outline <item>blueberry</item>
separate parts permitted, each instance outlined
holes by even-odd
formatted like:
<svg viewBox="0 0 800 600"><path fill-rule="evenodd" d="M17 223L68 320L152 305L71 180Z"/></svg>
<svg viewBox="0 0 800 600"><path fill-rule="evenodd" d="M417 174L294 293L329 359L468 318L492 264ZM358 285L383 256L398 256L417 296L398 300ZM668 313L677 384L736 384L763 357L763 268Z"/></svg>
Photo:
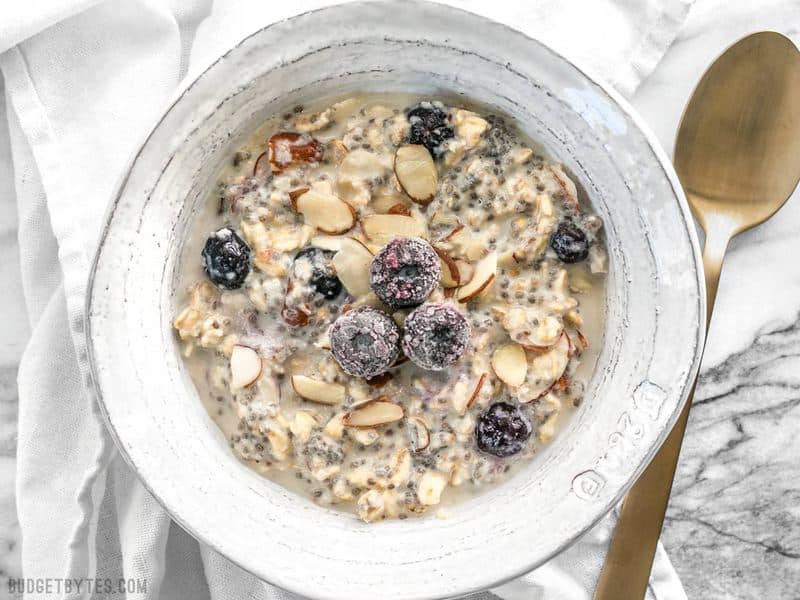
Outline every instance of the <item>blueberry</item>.
<svg viewBox="0 0 800 600"><path fill-rule="evenodd" d="M447 124L447 115L444 110L429 102L424 102L407 112L407 117L410 124L409 137L409 143L424 145L435 159L445 151L442 145L446 140L453 138L454 134L453 128Z"/></svg>
<svg viewBox="0 0 800 600"><path fill-rule="evenodd" d="M471 332L468 320L460 311L448 304L426 303L412 311L405 319L402 346L404 352L412 362L425 369L432 370L443 370L460 358L469 345Z"/></svg>
<svg viewBox="0 0 800 600"><path fill-rule="evenodd" d="M419 238L395 238L374 256L370 269L370 284L374 292L382 302L393 308L413 307L422 303L439 283L441 275L440 259L430 244Z"/></svg>
<svg viewBox="0 0 800 600"><path fill-rule="evenodd" d="M587 258L589 249L589 243L585 232L582 230L570 220L564 220L558 226L551 238L550 245L560 260L566 263L576 263L582 261Z"/></svg>
<svg viewBox="0 0 800 600"><path fill-rule="evenodd" d="M506 457L520 452L525 446L532 432L532 427L529 421L522 413L519 407L505 402L497 402L489 407L486 411L479 416L475 428L475 437L478 448L484 452L499 457Z"/></svg>
<svg viewBox="0 0 800 600"><path fill-rule="evenodd" d="M368 378L381 374L394 364L399 355L399 346L400 332L393 319L383 312L373 307L363 306L349 311L338 317L329 330L329 337L332 355L344 371L350 375Z"/></svg>
<svg viewBox="0 0 800 600"><path fill-rule="evenodd" d="M250 249L246 242L231 229L224 227L209 236L202 251L204 270L211 281L220 287L231 290L241 288L250 270Z"/></svg>
<svg viewBox="0 0 800 600"><path fill-rule="evenodd" d="M342 290L342 283L338 278L331 263L333 253L316 247L306 247L295 255L294 277L307 277L310 287L317 293L328 299L336 298ZM307 261L308 269L303 269L301 265Z"/></svg>

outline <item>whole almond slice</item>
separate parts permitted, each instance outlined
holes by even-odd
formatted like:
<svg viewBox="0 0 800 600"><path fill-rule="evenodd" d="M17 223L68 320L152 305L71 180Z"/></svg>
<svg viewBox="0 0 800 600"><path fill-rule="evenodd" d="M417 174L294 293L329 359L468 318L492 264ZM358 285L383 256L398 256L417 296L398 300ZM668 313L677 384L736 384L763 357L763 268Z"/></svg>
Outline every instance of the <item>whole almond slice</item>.
<svg viewBox="0 0 800 600"><path fill-rule="evenodd" d="M261 375L263 368L263 363L261 358L257 351L251 347L237 344L233 346L230 359L231 376L231 385L233 389L240 389L251 386Z"/></svg>
<svg viewBox="0 0 800 600"><path fill-rule="evenodd" d="M525 350L518 344L512 342L496 349L491 358L491 365L497 377L507 385L511 387L517 387L523 384L526 377L528 366Z"/></svg>
<svg viewBox="0 0 800 600"><path fill-rule="evenodd" d="M303 216L306 224L317 228L321 232L333 235L347 232L356 224L356 214L354 209L348 204L333 194L313 186L312 188L298 196L294 202L295 210Z"/></svg>
<svg viewBox="0 0 800 600"><path fill-rule="evenodd" d="M398 148L395 155L394 166L395 175L403 190L415 203L425 205L431 202L435 196L438 182L438 174L436 166L431 155L423 145L406 145Z"/></svg>
<svg viewBox="0 0 800 600"><path fill-rule="evenodd" d="M294 390L298 395L307 400L326 405L334 405L342 403L346 397L346 387L340 384L325 382L301 375L293 375L291 378L291 384Z"/></svg>
<svg viewBox="0 0 800 600"><path fill-rule="evenodd" d="M376 399L360 406L346 413L343 419L344 424L349 427L365 428L388 424L401 420L403 417L403 410L401 406L388 400L380 399Z"/></svg>
<svg viewBox="0 0 800 600"><path fill-rule="evenodd" d="M373 256L367 247L359 241L353 238L342 238L339 251L333 257L332 264L337 276L349 293L358 298L366 295L371 291L369 278L370 268Z"/></svg>
<svg viewBox="0 0 800 600"><path fill-rule="evenodd" d="M474 267L474 274L467 284L458 289L457 298L461 303L465 303L475 298L489 288L496 276L497 266L497 252L490 252L488 255L478 261Z"/></svg>
<svg viewBox="0 0 800 600"><path fill-rule="evenodd" d="M458 287L460 284L460 272L457 263L442 249L435 246L433 248L439 257L441 262L441 283L444 288L449 288Z"/></svg>
<svg viewBox="0 0 800 600"><path fill-rule="evenodd" d="M411 216L392 214L374 214L362 217L361 224L364 234L373 242L377 244L385 244L397 237L416 237L427 238L427 231L423 222Z"/></svg>

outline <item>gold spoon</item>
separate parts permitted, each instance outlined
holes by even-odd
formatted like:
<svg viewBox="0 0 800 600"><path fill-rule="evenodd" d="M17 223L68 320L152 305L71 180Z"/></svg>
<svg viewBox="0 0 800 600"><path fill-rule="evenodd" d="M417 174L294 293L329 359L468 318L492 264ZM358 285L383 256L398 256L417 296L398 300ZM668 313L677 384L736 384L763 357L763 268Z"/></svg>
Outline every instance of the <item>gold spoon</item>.
<svg viewBox="0 0 800 600"><path fill-rule="evenodd" d="M707 71L696 88L684 112L677 136L674 163L692 211L705 233L703 260L707 293L707 324L712 313L725 251L732 237L763 222L777 212L789 198L800 179L800 52L789 39L775 32L759 32L744 38L726 50ZM660 535L694 392L693 387L678 421L653 460L625 497L594 596L595 600L641 600L645 595L657 542Z"/></svg>

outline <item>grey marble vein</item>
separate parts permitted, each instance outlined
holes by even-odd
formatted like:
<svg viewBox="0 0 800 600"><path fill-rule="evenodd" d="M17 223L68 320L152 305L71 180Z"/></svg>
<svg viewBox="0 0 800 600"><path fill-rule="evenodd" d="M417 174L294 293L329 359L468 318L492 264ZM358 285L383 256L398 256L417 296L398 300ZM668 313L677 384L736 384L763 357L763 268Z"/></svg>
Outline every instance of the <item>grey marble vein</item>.
<svg viewBox="0 0 800 600"><path fill-rule="evenodd" d="M697 391L663 539L690 598L756 598L783 599L800 598L800 322L799 318L790 326L760 335L750 347L704 373Z"/></svg>

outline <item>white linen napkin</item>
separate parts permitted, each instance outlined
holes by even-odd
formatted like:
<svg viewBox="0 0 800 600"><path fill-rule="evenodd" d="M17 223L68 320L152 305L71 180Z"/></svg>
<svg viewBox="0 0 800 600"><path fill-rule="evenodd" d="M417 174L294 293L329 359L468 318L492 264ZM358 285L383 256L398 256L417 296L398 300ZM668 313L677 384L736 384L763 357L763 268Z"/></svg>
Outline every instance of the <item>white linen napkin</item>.
<svg viewBox="0 0 800 600"><path fill-rule="evenodd" d="M125 164L188 72L194 75L241 38L267 24L329 2L314 0L274 3L261 0L58 0L50 1L0 4L0 82L4 87L8 133L0 126L0 144L9 144L12 165L2 165L1 174L13 167L20 263L26 314L31 333L19 370L19 421L16 492L21 530L23 576L30 578L127 579L145 583L118 598L193 600L284 599L296 597L255 578L196 541L174 524L118 455L102 423L87 385L89 374L82 322L85 284L102 218ZM541 39L629 95L648 74L675 37L692 0L601 0L582 2L496 0L492 3L450 0L453 4L503 22ZM590 598L614 519L610 514L571 548L530 574L476 598L584 600ZM683 588L660 545L647 597L663 600L685 599ZM87 587L27 594L31 598L109 597Z"/></svg>

